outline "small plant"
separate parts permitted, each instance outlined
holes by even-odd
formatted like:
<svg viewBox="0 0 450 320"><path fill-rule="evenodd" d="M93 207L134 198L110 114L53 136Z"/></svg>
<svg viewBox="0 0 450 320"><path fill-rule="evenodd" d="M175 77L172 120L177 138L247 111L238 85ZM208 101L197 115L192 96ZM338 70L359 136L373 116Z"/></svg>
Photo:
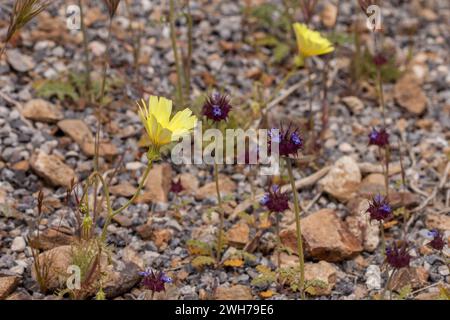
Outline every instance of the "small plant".
<svg viewBox="0 0 450 320"><path fill-rule="evenodd" d="M173 282L172 278L168 276L163 272L162 271L156 272L154 270L148 269L144 271L139 273L142 277L142 281L141 282L144 287L151 291L151 297L152 301L155 293L165 291L165 284L169 284Z"/></svg>
<svg viewBox="0 0 450 320"><path fill-rule="evenodd" d="M217 129L220 122L227 120L232 107L229 100L227 96L215 93L208 97L203 106L202 113L205 117L207 119L213 122ZM220 220L217 238L216 257L217 263L220 263L224 234L223 236L224 220L224 212L222 200L220 192L219 181L219 174L218 165L215 157L214 166L214 176L219 209Z"/></svg>

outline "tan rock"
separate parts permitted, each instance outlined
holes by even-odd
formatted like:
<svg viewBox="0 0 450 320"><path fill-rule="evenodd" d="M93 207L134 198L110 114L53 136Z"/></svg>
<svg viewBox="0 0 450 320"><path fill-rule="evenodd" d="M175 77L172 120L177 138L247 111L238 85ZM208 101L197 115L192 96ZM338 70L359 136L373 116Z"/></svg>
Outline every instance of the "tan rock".
<svg viewBox="0 0 450 320"><path fill-rule="evenodd" d="M132 220L124 215L120 214L113 216L113 221L117 222L119 224L123 227L128 227L132 226Z"/></svg>
<svg viewBox="0 0 450 320"><path fill-rule="evenodd" d="M122 257L124 261L127 261L132 262L138 266L139 268L144 269L145 267L145 263L140 254L139 254L134 250L130 247L128 245L122 252Z"/></svg>
<svg viewBox="0 0 450 320"><path fill-rule="evenodd" d="M82 120L76 119L66 119L58 122L58 126L61 130L75 141L79 145L83 152L88 156L94 156L95 152L95 140L93 135L88 126ZM117 148L112 144L104 141L100 141L99 148L99 156L106 157L110 158L118 154Z"/></svg>
<svg viewBox="0 0 450 320"><path fill-rule="evenodd" d="M344 97L341 99L344 104L355 114L357 114L363 110L364 108L364 104L358 97L354 96L346 96L348 97Z"/></svg>
<svg viewBox="0 0 450 320"><path fill-rule="evenodd" d="M3 300L7 298L17 287L19 283L20 279L19 277L15 276L0 276L0 300Z"/></svg>
<svg viewBox="0 0 450 320"><path fill-rule="evenodd" d="M341 201L347 201L353 197L361 182L361 173L358 165L354 159L348 156L345 156L338 159L327 175L321 180L318 182L324 187L324 191Z"/></svg>
<svg viewBox="0 0 450 320"><path fill-rule="evenodd" d="M217 300L253 300L253 297L250 288L243 285L233 285L235 286L228 287L222 286L217 288L214 297Z"/></svg>
<svg viewBox="0 0 450 320"><path fill-rule="evenodd" d="M337 17L338 10L337 6L333 4L330 2L326 2L321 13L321 18L322 22L326 27L331 28L335 26Z"/></svg>
<svg viewBox="0 0 450 320"><path fill-rule="evenodd" d="M149 174L147 178L144 190L139 196L136 201L139 203L155 202L166 203L168 200L168 194L170 190L172 178L172 169L169 163L166 163L154 165Z"/></svg>
<svg viewBox="0 0 450 320"><path fill-rule="evenodd" d="M215 182L211 182L206 184L196 191L195 198L198 200L202 200L213 197L216 197L216 187ZM236 183L233 181L228 177L224 175L219 175L219 188L222 196L223 195L230 194L234 192L236 189Z"/></svg>
<svg viewBox="0 0 450 320"><path fill-rule="evenodd" d="M18 171L28 171L30 166L29 162L27 160L23 160L16 163L12 166L12 169Z"/></svg>
<svg viewBox="0 0 450 320"><path fill-rule="evenodd" d="M34 99L29 101L25 104L23 109L22 114L25 118L35 121L45 122L50 123L56 122L63 119L63 114L59 108L53 104L45 100L41 99Z"/></svg>
<svg viewBox="0 0 450 320"><path fill-rule="evenodd" d="M57 228L50 228L43 231L39 233L39 239L37 236L32 238L31 243L31 247L42 250L49 250L59 246L68 245L74 242L75 239L70 229L63 227Z"/></svg>
<svg viewBox="0 0 450 320"><path fill-rule="evenodd" d="M239 222L229 229L227 233L227 238L230 245L240 248L244 246L248 243L249 239L249 234L250 230L248 225L244 222Z"/></svg>
<svg viewBox="0 0 450 320"><path fill-rule="evenodd" d="M72 181L76 182L77 178L73 169L66 165L64 162L54 155L48 155L44 152L39 150L31 156L30 163L32 168L36 174L44 179L49 183L55 186L61 186L66 188L70 188Z"/></svg>
<svg viewBox="0 0 450 320"><path fill-rule="evenodd" d="M347 217L346 217L345 221L350 232L363 244L364 250L371 252L375 251L379 244L380 240L379 233L380 235L380 228L379 224L375 222L371 222L369 219L369 214L366 212L369 206L369 201L366 199L356 199L352 201L352 206L355 201L359 202L353 206L356 206L349 211L353 214Z"/></svg>
<svg viewBox="0 0 450 320"><path fill-rule="evenodd" d="M168 244L168 242L172 239L173 235L173 231L170 229L163 229L159 230L155 230L152 235L152 238L155 244L158 248L161 251L167 248Z"/></svg>
<svg viewBox="0 0 450 320"><path fill-rule="evenodd" d="M332 209L322 209L310 215L302 220L302 233L304 241L304 247L306 254L314 258L331 262L340 261L354 256L363 250L362 246L360 241L350 232L345 224L340 219ZM296 229L294 224L293 226L281 231L280 235L283 244L291 249L295 254L297 251Z"/></svg>
<svg viewBox="0 0 450 320"><path fill-rule="evenodd" d="M429 274L427 270L422 267L411 267L407 268L398 269L392 278L390 286L390 290L399 291L406 286L410 285L412 289L417 289L424 286L429 282L427 282Z"/></svg>
<svg viewBox="0 0 450 320"><path fill-rule="evenodd" d="M427 99L425 94L420 85L418 80L413 75L409 73L399 79L395 85L394 90L394 96L396 101L399 105L415 115L419 115L423 113L426 109L427 103Z"/></svg>
<svg viewBox="0 0 450 320"><path fill-rule="evenodd" d="M152 227L151 220L148 220L146 224L141 225L137 227L136 228L137 233L141 236L142 239L146 240L150 239L153 233L153 229Z"/></svg>
<svg viewBox="0 0 450 320"><path fill-rule="evenodd" d="M123 182L123 183L116 185L110 187L109 190L111 194L118 196L125 197L129 197L133 196L136 191L137 187L134 186L128 182Z"/></svg>
<svg viewBox="0 0 450 320"><path fill-rule="evenodd" d="M189 173L181 173L176 179L177 182L179 178L181 184L184 189L183 191L184 191L189 194L194 194L198 190L199 184L197 177Z"/></svg>
<svg viewBox="0 0 450 320"><path fill-rule="evenodd" d="M431 214L427 214L425 223L428 229L438 229L442 231L450 231L450 216L445 214L442 214L435 213Z"/></svg>

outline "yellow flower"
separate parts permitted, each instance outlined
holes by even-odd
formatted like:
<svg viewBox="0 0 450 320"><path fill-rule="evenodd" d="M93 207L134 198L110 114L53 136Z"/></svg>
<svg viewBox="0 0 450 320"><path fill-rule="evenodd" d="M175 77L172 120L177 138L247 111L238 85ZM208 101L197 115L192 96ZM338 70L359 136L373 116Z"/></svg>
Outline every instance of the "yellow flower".
<svg viewBox="0 0 450 320"><path fill-rule="evenodd" d="M302 59L303 58L326 54L335 50L331 42L327 39L321 36L319 32L309 29L306 25L299 23L294 23L293 26L295 32L298 48Z"/></svg>
<svg viewBox="0 0 450 320"><path fill-rule="evenodd" d="M177 140L182 136L188 134L194 127L197 121L196 115L192 115L192 111L187 108L177 113L170 119L172 111L172 101L163 97L151 96L147 105L143 98L140 104L138 101L140 119L144 126L148 135L151 144L158 150L163 146Z"/></svg>

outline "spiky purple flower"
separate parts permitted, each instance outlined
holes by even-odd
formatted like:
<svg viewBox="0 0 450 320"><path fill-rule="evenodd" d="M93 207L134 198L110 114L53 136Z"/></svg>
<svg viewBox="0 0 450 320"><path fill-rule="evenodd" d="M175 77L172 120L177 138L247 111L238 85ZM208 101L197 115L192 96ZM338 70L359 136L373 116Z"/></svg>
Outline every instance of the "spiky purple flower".
<svg viewBox="0 0 450 320"><path fill-rule="evenodd" d="M371 221L372 220L376 220L380 221L385 220L391 216L392 214L392 208L385 197L381 195L376 195L373 199L369 204L369 207L366 212L369 212Z"/></svg>
<svg viewBox="0 0 450 320"><path fill-rule="evenodd" d="M215 93L207 98L203 106L203 115L207 117L207 118L216 122L222 121L227 119L229 113L232 107L228 98L226 95L222 95L218 93Z"/></svg>
<svg viewBox="0 0 450 320"><path fill-rule="evenodd" d="M441 250L444 248L445 244L445 242L443 236L438 230L434 229L429 232L429 234L433 239L427 244L430 246L434 249L437 250Z"/></svg>
<svg viewBox="0 0 450 320"><path fill-rule="evenodd" d="M139 275L143 277L142 281L142 285L143 285L148 289L154 292L158 292L165 291L165 284L168 283L172 283L172 279L165 274L164 272L160 271L156 273L152 270L151 269L147 269L144 271L139 273Z"/></svg>
<svg viewBox="0 0 450 320"><path fill-rule="evenodd" d="M272 128L269 132L268 136L269 140L269 151L273 143L279 144L279 152L280 156L288 157L297 155L299 150L303 147L303 140L299 133L297 128L293 128L290 124L288 128L285 132L282 127L277 132L276 128Z"/></svg>
<svg viewBox="0 0 450 320"><path fill-rule="evenodd" d="M388 145L389 145L389 135L384 128L378 130L374 128L373 128L371 132L369 134L369 145L376 145L380 147L384 147Z"/></svg>
<svg viewBox="0 0 450 320"><path fill-rule="evenodd" d="M376 66L380 67L384 65L388 62L388 59L381 53L377 53L373 58L373 62Z"/></svg>
<svg viewBox="0 0 450 320"><path fill-rule="evenodd" d="M394 241L394 244L390 247L386 248L386 262L392 267L398 269L409 266L411 258L410 254L408 252L407 244L403 243L402 247L398 248L396 243Z"/></svg>
<svg viewBox="0 0 450 320"><path fill-rule="evenodd" d="M289 208L289 199L286 193L281 193L281 191L278 185L273 185L269 188L269 192L267 193L261 198L260 203L268 208L271 212L275 212L279 213L283 212L287 209Z"/></svg>
<svg viewBox="0 0 450 320"><path fill-rule="evenodd" d="M177 182L173 181L171 181L171 184L170 191L176 194L177 194L183 191L184 189L181 183L181 179L179 178Z"/></svg>

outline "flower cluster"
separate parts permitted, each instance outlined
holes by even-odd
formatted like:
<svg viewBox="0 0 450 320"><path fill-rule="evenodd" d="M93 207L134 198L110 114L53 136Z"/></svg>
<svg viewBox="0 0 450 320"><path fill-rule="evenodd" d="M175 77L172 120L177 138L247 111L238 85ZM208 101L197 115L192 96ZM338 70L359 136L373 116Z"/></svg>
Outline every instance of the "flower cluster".
<svg viewBox="0 0 450 320"><path fill-rule="evenodd" d="M385 220L391 216L392 214L392 208L385 197L381 195L376 195L371 202L370 201L369 207L366 212L369 212L371 221L372 220L376 220L380 221Z"/></svg>
<svg viewBox="0 0 450 320"><path fill-rule="evenodd" d="M229 113L232 108L229 100L227 96L215 93L207 98L203 106L203 115L207 117L207 118L216 122L219 122L227 119Z"/></svg>
<svg viewBox="0 0 450 320"><path fill-rule="evenodd" d="M406 243L404 243L402 247L398 248L395 242L394 243L392 247L390 247L386 248L386 260L389 265L394 268L398 269L409 266L411 258L410 254L408 253L408 249Z"/></svg>
<svg viewBox="0 0 450 320"><path fill-rule="evenodd" d="M388 62L388 59L381 53L377 53L373 58L373 62L376 66L380 67L384 65Z"/></svg>
<svg viewBox="0 0 450 320"><path fill-rule="evenodd" d="M291 156L296 156L298 152L303 146L303 140L298 131L298 129L293 129L290 125L285 132L282 127L278 132L274 127L269 132L268 138L269 140L269 151L273 143L277 143L279 146L279 152L280 156L288 157Z"/></svg>
<svg viewBox="0 0 450 320"><path fill-rule="evenodd" d="M172 279L165 274L165 273L161 271L157 273L150 269L148 269L144 271L139 273L143 278L142 281L142 285L143 285L148 289L154 292L158 292L165 291L165 284L168 283L172 283Z"/></svg>
<svg viewBox="0 0 450 320"><path fill-rule="evenodd" d="M445 242L443 236L438 230L434 229L429 232L429 236L433 238L428 244L430 246L434 249L437 250L441 250L444 248L445 244Z"/></svg>
<svg viewBox="0 0 450 320"><path fill-rule="evenodd" d="M380 147L384 147L389 145L389 135L385 129L383 128L379 130L373 128L371 132L369 134L369 145L375 145Z"/></svg>
<svg viewBox="0 0 450 320"><path fill-rule="evenodd" d="M288 202L290 202L286 193L281 193L281 191L278 185L272 185L270 189L269 187L269 192L265 194L264 195L260 201L261 205L263 205L267 207L271 212L275 212L279 213L283 212L287 209L289 208Z"/></svg>

